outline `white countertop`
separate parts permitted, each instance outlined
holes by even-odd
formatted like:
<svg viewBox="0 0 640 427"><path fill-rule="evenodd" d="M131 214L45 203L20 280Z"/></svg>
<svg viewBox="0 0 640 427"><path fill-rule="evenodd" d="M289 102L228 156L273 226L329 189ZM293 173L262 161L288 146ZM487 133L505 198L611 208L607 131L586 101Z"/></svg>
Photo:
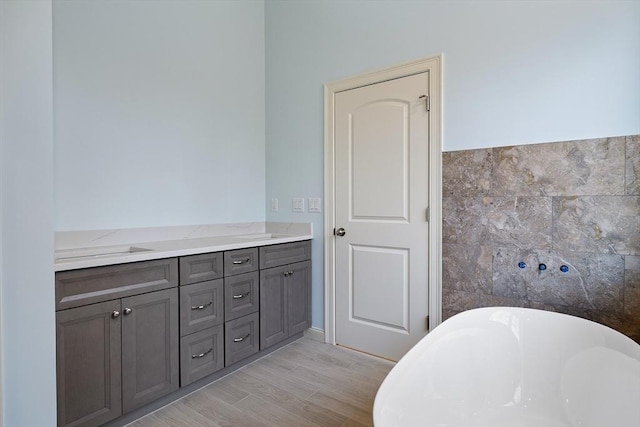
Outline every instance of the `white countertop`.
<svg viewBox="0 0 640 427"><path fill-rule="evenodd" d="M74 246L57 247L55 254L55 272L101 266L182 256L262 246L308 240L313 238L311 224L281 225L268 222L264 228L252 227L250 231L262 231L243 234L236 234L214 235L202 237L184 237L179 239L142 241L120 237L116 242L113 238L110 242L119 244L100 245L95 240L84 245ZM174 227L154 229L156 238L172 234L164 231L176 228ZM131 236L141 236L140 229L125 232L118 230L122 234L127 234ZM57 240L69 239L67 235L74 232L63 232L68 234L62 238L56 235ZM113 235L115 231L108 232L104 231L105 236ZM82 233L86 234L89 232L76 232L75 238Z"/></svg>

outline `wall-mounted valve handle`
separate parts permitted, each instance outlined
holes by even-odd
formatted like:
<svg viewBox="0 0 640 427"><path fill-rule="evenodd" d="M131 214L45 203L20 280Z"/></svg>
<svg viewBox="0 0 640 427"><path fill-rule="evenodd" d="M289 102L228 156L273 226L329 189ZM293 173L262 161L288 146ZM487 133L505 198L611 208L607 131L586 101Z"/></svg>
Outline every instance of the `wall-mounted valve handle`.
<svg viewBox="0 0 640 427"><path fill-rule="evenodd" d="M337 236L341 236L339 237L345 236L346 232L344 228L339 228L333 233Z"/></svg>

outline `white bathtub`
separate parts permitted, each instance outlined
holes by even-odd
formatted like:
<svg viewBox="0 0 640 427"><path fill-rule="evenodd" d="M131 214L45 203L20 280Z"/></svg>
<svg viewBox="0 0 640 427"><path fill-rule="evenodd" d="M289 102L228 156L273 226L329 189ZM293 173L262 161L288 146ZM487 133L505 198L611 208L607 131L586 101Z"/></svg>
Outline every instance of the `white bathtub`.
<svg viewBox="0 0 640 427"><path fill-rule="evenodd" d="M375 427L403 426L445 427L640 427L640 346L627 337L605 326L576 317L533 309L494 307L470 310L451 317L426 336L403 357L384 380L376 396L373 414Z"/></svg>

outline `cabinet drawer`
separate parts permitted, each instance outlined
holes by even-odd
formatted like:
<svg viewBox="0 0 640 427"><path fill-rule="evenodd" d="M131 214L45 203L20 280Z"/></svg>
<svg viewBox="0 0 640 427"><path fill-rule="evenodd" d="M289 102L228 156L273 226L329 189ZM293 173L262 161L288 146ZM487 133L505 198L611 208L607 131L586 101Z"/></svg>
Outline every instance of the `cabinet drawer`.
<svg viewBox="0 0 640 427"><path fill-rule="evenodd" d="M257 271L224 278L225 294L225 320L228 321L253 313L259 310L259 273Z"/></svg>
<svg viewBox="0 0 640 427"><path fill-rule="evenodd" d="M247 316L242 317L225 323L225 366L229 366L249 356L258 352L259 348L259 317L258 313L254 313Z"/></svg>
<svg viewBox="0 0 640 427"><path fill-rule="evenodd" d="M205 254L180 257L180 284L184 285L206 281L221 278L223 277L223 252Z"/></svg>
<svg viewBox="0 0 640 427"><path fill-rule="evenodd" d="M224 326L223 324L203 330L181 338L180 344L181 354L181 388L193 382L224 368Z"/></svg>
<svg viewBox="0 0 640 427"><path fill-rule="evenodd" d="M274 245L260 247L259 251L260 265L261 269L269 268L297 262L308 260L311 258L311 245L310 241L303 241L301 242L297 242Z"/></svg>
<svg viewBox="0 0 640 427"><path fill-rule="evenodd" d="M165 259L132 263L59 272L55 274L56 310L71 308L139 294L178 286L178 264L176 258Z"/></svg>
<svg viewBox="0 0 640 427"><path fill-rule="evenodd" d="M180 336L182 336L214 326L224 322L224 284L222 279L209 281L180 287Z"/></svg>
<svg viewBox="0 0 640 427"><path fill-rule="evenodd" d="M224 251L224 273L225 277L248 272L255 271L258 269L258 248L250 248L246 249L242 249L229 251Z"/></svg>

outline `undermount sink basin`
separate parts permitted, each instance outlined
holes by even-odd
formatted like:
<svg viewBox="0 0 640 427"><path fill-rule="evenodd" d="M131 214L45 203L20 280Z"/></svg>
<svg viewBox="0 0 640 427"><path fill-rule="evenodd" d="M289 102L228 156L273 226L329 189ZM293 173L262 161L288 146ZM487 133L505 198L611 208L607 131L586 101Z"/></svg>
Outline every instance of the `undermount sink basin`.
<svg viewBox="0 0 640 427"><path fill-rule="evenodd" d="M77 260L75 259L92 258L113 256L131 254L141 252L151 251L151 249L133 246L115 246L111 247L105 247L87 248L63 250L59 250L55 251L55 257L56 261Z"/></svg>

